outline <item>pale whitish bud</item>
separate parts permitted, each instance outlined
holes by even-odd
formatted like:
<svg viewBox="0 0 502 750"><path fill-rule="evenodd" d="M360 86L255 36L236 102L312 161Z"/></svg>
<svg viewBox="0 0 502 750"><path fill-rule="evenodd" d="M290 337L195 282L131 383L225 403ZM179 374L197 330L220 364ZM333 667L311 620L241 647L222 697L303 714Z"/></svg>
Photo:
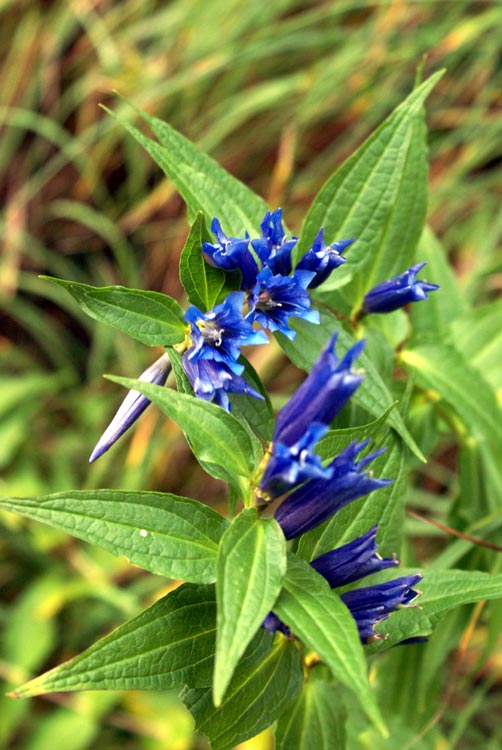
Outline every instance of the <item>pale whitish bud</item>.
<svg viewBox="0 0 502 750"><path fill-rule="evenodd" d="M91 454L88 462L93 462L107 451L136 421L150 403L149 399L138 391L130 390L126 396L111 422L99 440ZM149 367L139 376L139 380L162 386L166 381L171 368L170 362L167 354L164 354Z"/></svg>

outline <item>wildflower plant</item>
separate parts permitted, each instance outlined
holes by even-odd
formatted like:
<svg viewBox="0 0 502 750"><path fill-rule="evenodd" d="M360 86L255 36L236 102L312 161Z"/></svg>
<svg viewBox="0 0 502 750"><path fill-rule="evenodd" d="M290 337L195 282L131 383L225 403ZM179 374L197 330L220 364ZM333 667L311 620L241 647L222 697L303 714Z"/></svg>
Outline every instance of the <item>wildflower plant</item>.
<svg viewBox="0 0 502 750"><path fill-rule="evenodd" d="M443 571L433 572L399 567L408 460L425 460L406 425L406 408L414 382L405 391L373 363L371 355L380 336L374 313L393 312L410 303L433 304L440 285L415 279L425 262L414 263L426 208L426 155L423 103L441 74L421 84L326 183L307 213L299 238L287 231L281 209L270 207L167 124L140 112L158 140L149 138L124 119L120 121L175 184L186 203L191 227L180 261L180 276L187 298L186 306L161 293L118 287L97 288L54 278L91 317L164 352L138 379L110 377L129 393L90 456L93 462L109 451L152 402L180 427L204 471L228 484L231 502L228 519L197 500L165 493L122 490L69 491L36 498L6 498L3 507L97 544L152 573L182 582L156 603L77 656L15 690L16 698L48 692L96 689L176 689L214 750L226 750L275 723L277 750L314 746L332 748L330 736L316 741L316 709L339 738L344 737L344 702L356 706L375 732L388 733L375 690L368 678L367 659L406 641L427 638L447 611L458 604L501 595L500 576ZM274 335L288 358L308 374L274 418L266 391L246 359L248 348L267 346ZM414 370L413 350L398 363ZM243 406L242 397L254 401L253 410ZM325 696L337 696L330 710ZM172 368L177 387L168 379Z"/></svg>

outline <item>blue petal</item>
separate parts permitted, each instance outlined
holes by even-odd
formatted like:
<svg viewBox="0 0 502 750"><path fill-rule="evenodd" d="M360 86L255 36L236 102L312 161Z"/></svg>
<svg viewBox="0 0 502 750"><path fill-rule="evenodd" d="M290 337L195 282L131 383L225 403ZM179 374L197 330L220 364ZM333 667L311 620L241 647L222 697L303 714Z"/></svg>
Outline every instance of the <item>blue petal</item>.
<svg viewBox="0 0 502 750"><path fill-rule="evenodd" d="M297 266L297 270L304 269L315 272L315 275L308 288L316 288L326 280L333 270L347 261L342 255L342 252L354 242L354 239L335 242L327 247L324 241L324 230L321 228L313 243L312 247L303 255Z"/></svg>
<svg viewBox="0 0 502 750"><path fill-rule="evenodd" d="M223 232L219 220L215 217L212 222L211 229L218 241L216 244L205 242L203 244L203 251L204 255L210 264L225 270L239 270L242 275L242 280L241 289L246 290L252 287L255 283L258 271L258 267L254 258L249 249L249 237L246 233L246 238L230 238Z"/></svg>
<svg viewBox="0 0 502 750"><path fill-rule="evenodd" d="M226 410L230 412L230 402L227 394L238 393L263 400L263 396L249 385L241 376L230 369L224 362L220 362L213 359L206 359L200 358L194 362L190 358L190 349L183 354L183 363L184 369L197 397L207 401L213 401Z"/></svg>
<svg viewBox="0 0 502 750"><path fill-rule="evenodd" d="M323 469L320 457L313 452L313 448L327 430L326 426L318 423L311 423L297 444L287 446L281 443L273 444L271 456L265 468L260 484L260 489L269 501L279 496L293 487L310 478L328 478L331 474L331 469Z"/></svg>
<svg viewBox="0 0 502 750"><path fill-rule="evenodd" d="M366 442L358 444L354 441L337 456L333 460L327 468L331 470L331 477L327 479L313 479L292 492L281 504L275 512L275 518L280 525L287 539L292 539L314 528L329 518L346 505L354 500L389 484L391 480L374 478L362 469L382 451L375 452L359 462L355 461L356 456L366 446Z"/></svg>
<svg viewBox="0 0 502 750"><path fill-rule="evenodd" d="M365 313L384 313L393 311L409 303L427 299L427 293L439 289L438 285L416 280L416 275L427 264L423 262L410 268L400 275L378 285L365 295L362 308Z"/></svg>
<svg viewBox="0 0 502 750"><path fill-rule="evenodd" d="M257 282L248 299L250 312L247 317L251 320L259 322L263 327L273 332L278 331L292 339L297 333L289 328L289 317L297 317L315 323L319 323L319 312L310 309L311 302L309 294L306 289L314 274L307 271L300 271L290 276L274 275L271 269L267 266L257 275Z"/></svg>
<svg viewBox="0 0 502 750"><path fill-rule="evenodd" d="M400 563L395 557L384 559L378 554L376 540L377 526L374 526L370 531L351 542L316 558L311 564L328 582L332 588L340 587L389 567L394 567Z"/></svg>
<svg viewBox="0 0 502 750"><path fill-rule="evenodd" d="M346 403L363 380L363 376L352 371L352 366L364 347L365 341L358 341L340 362L334 351L337 339L336 331L324 349L310 373L289 401L278 414L275 427L274 440L289 444L296 442L304 431L305 425L313 421L320 422L329 425Z"/></svg>

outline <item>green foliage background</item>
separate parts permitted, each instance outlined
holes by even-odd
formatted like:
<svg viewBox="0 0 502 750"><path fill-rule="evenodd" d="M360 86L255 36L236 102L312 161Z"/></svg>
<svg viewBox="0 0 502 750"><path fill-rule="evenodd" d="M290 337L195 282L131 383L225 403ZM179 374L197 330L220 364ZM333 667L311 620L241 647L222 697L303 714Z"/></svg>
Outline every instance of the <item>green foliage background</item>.
<svg viewBox="0 0 502 750"><path fill-rule="evenodd" d="M411 402L410 429L430 463L414 463L409 509L500 546L502 521L497 446L491 451L478 439L490 433L486 407L471 395L480 376L501 405L500 269L500 108L499 35L502 10L498 2L326 2L213 0L5 2L0 4L1 103L0 188L2 192L0 282L2 321L0 332L0 494L23 495L102 487L162 490L200 499L223 511L220 483L199 471L178 429L152 407L132 434L90 468L87 456L124 393L100 377L103 371L134 377L149 364L152 352L125 336L88 320L56 287L37 277L42 273L100 286L118 284L166 292L182 300L177 261L188 231L185 210L172 185L126 133L98 107L101 102L132 122L133 113L113 95L114 90L151 114L164 119L200 145L274 207L282 205L289 228L298 231L312 199L326 179L412 89L417 67L448 70L427 101L430 155L429 230L422 239L420 256L429 261L428 277L444 287L434 304L415 307L412 320L422 339L401 353L403 363L416 368L421 394ZM7 689L76 653L176 585L141 572L125 561L46 527L1 512L0 579L2 588L0 672ZM500 602L462 608L449 616L427 647L398 648L387 657L383 709L395 716L391 744L369 729L360 747L413 748L499 748L501 740ZM206 747L174 695L136 692L55 695L22 702L0 696L0 747L30 750L136 748L148 750L188 750ZM410 514L405 521L409 540L400 554L405 563L417 563L500 572L500 553L451 536ZM302 375L269 346L251 360L273 392L276 406ZM426 333L441 321L445 338L431 345ZM242 747L271 748L270 734ZM444 367L444 346L449 346L449 368L463 376L455 379Z"/></svg>

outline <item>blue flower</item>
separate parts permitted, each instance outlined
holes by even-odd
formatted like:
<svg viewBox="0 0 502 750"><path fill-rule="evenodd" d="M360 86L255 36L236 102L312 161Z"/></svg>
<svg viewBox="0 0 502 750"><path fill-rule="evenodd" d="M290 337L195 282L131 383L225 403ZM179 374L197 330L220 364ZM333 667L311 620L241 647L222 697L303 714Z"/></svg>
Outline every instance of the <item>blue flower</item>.
<svg viewBox="0 0 502 750"><path fill-rule="evenodd" d="M107 451L135 422L151 402L147 397L135 390L130 390L126 396L111 422L92 451L89 462L93 462ZM149 367L139 376L139 380L159 385L163 385L166 381L171 368L167 354L164 354Z"/></svg>
<svg viewBox="0 0 502 750"><path fill-rule="evenodd" d="M293 248L297 243L298 239L294 237L287 241L282 223L282 209L279 208L271 214L268 210L260 225L262 237L251 241L251 244L264 266L268 266L274 274L288 275L292 272L291 253Z"/></svg>
<svg viewBox="0 0 502 750"><path fill-rule="evenodd" d="M263 396L249 385L240 375L235 373L223 362L200 358L194 362L190 360L188 351L183 354L183 363L184 369L197 397L207 401L213 401L227 411L231 410L228 394L233 393L238 393L263 400Z"/></svg>
<svg viewBox="0 0 502 750"><path fill-rule="evenodd" d="M271 456L265 468L260 484L260 491L268 502L309 478L328 478L331 474L331 469L323 469L320 457L313 452L313 448L326 431L327 426L317 423L311 423L297 443L292 446L287 446L281 443L274 444Z"/></svg>
<svg viewBox="0 0 502 750"><path fill-rule="evenodd" d="M440 289L438 285L416 280L416 275L427 263L423 262L410 268L400 275L378 285L365 295L362 308L364 313L386 313L397 309L409 303L427 299L427 293Z"/></svg>
<svg viewBox="0 0 502 750"><path fill-rule="evenodd" d="M228 295L223 303L216 305L214 309L204 313L194 306L189 306L184 318L190 323L190 334L193 345L186 351L186 358L195 364L199 359L207 359L225 363L235 374L240 375L243 371L243 366L237 363L242 346L268 343L268 338L264 332L254 330L250 322L244 319L241 311L245 296L243 292L235 292Z"/></svg>
<svg viewBox="0 0 502 750"><path fill-rule="evenodd" d="M348 608L356 623L361 641L366 644L386 637L375 632L374 628L399 608L410 606L421 592L413 588L422 578L419 573L394 579L385 583L356 588L341 594L340 598ZM331 588L338 588L384 569L398 564L397 559L383 559L378 555L375 539L377 527L373 527L369 532L350 543L323 555L310 563L328 582ZM271 632L279 631L289 636L291 631L274 612L270 612L261 625Z"/></svg>
<svg viewBox="0 0 502 750"><path fill-rule="evenodd" d="M315 421L329 425L363 380L362 374L354 372L351 368L365 346L364 340L357 342L340 361L334 351L337 339L336 331L325 348L324 348L312 370L293 396L278 414L274 434L274 442L281 442L287 445L291 445L298 441L305 430L305 425Z"/></svg>
<svg viewBox="0 0 502 750"><path fill-rule="evenodd" d="M335 242L327 247L324 241L324 229L320 228L311 248L304 254L297 266L296 270L304 269L315 272L315 276L309 285L309 288L316 288L326 280L333 270L347 261L341 254L341 253L356 240L352 239Z"/></svg>
<svg viewBox="0 0 502 750"><path fill-rule="evenodd" d="M262 326L273 332L279 331L292 340L297 333L289 328L288 319L293 316L315 323L319 323L319 312L310 309L311 299L306 289L314 274L307 271L299 271L290 276L274 275L271 269L267 266L258 273L256 283L249 296L248 300L249 310L248 319L259 322Z"/></svg>
<svg viewBox="0 0 502 750"><path fill-rule="evenodd" d="M409 606L421 593L413 588L423 577L419 574L415 574L394 579L385 583L361 588L357 588L342 594L340 598L349 609L356 622L361 640L365 642L372 642L386 637L376 633L374 629L376 625L389 617L391 613L397 609Z"/></svg>
<svg viewBox="0 0 502 750"><path fill-rule="evenodd" d="M384 569L400 564L395 556L391 558L383 558L378 554L376 541L377 527L376 525L365 534L357 538L353 541L338 548L330 551L314 559L311 564L328 582L331 588L341 587Z"/></svg>
<svg viewBox="0 0 502 750"><path fill-rule="evenodd" d="M357 461L355 459L360 452L370 441L359 443L353 441L337 456L330 463L327 468L332 473L329 478L312 479L296 489L288 495L275 512L274 517L281 527L286 539L292 539L314 528L326 520L343 507L354 500L391 483L391 480L374 478L364 469L375 458L382 453L384 449L376 451Z"/></svg>
<svg viewBox="0 0 502 750"><path fill-rule="evenodd" d="M242 277L241 289L246 290L254 286L258 272L258 266L252 254L249 249L249 236L246 232L245 238L229 238L223 231L219 221L216 217L212 219L211 229L218 241L216 244L205 242L203 244L203 251L205 256L210 263L215 266L227 270L240 270Z"/></svg>

